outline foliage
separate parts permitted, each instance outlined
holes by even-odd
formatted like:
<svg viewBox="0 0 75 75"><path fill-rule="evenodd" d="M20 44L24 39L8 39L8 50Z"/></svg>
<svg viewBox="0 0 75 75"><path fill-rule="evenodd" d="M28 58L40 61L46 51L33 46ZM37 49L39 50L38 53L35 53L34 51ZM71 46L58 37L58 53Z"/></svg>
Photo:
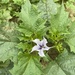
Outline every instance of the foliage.
<svg viewBox="0 0 75 75"><path fill-rule="evenodd" d="M40 60L35 55L34 56L26 55L26 54L22 54L22 56L20 56L20 58L19 58L19 62L18 62L19 63L14 66L13 70L11 71L12 75L15 75L16 74L16 75L20 75L20 74L25 75L26 74L26 75L35 75L35 74L38 75L38 74L41 75L42 71L40 68L41 67L41 65L38 60ZM37 58L35 59L35 57ZM34 57L35 56L35 57Z"/></svg>
<svg viewBox="0 0 75 75"><path fill-rule="evenodd" d="M67 0L63 1L59 0L1 0L0 5L0 75L74 75L75 73L75 64L74 66L75 60L75 43L74 45L75 37L75 26L74 13L75 5L73 0ZM36 46L34 42L32 41L37 39L41 40L45 37L48 42L44 45L46 45L51 48L50 49L46 51L44 51L45 55L45 57L41 57L39 56L37 51L36 50L32 52L31 52L33 47ZM45 49L43 45L40 45L43 47L38 47ZM40 43L37 41L39 45L41 42ZM72 9L72 13L71 11ZM41 50L43 49L39 49ZM54 53L56 54L53 54Z"/></svg>
<svg viewBox="0 0 75 75"><path fill-rule="evenodd" d="M70 1L66 2L66 5L65 5L67 9L65 9L69 12L70 18L73 20L71 21L75 21L75 1L74 3L75 0L68 0Z"/></svg>
<svg viewBox="0 0 75 75"><path fill-rule="evenodd" d="M59 74L64 75L74 75L75 74L74 70L75 64L74 66L75 60L74 61L75 55L67 52L68 51L64 50L63 53L60 54L55 61L51 61L47 67L45 71L46 75L51 75L49 74L54 75L61 75Z"/></svg>

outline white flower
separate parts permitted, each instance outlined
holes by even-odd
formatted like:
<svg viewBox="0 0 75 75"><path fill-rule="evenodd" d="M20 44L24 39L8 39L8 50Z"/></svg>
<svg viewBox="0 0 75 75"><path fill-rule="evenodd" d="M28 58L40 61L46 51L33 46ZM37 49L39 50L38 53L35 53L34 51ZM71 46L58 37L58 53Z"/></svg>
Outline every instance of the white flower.
<svg viewBox="0 0 75 75"><path fill-rule="evenodd" d="M44 57L45 56L43 51L45 50L49 50L51 48L46 45L47 43L47 41L44 37L43 40L39 41L41 40L37 39L33 40L34 44L35 43L37 44L33 47L31 52L36 51L38 51L38 54L42 57Z"/></svg>

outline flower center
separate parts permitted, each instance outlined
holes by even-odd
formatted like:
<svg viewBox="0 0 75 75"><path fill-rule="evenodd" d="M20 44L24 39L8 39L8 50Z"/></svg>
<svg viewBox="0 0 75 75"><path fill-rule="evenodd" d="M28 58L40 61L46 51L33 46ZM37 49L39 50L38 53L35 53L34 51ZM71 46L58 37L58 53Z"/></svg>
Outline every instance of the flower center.
<svg viewBox="0 0 75 75"><path fill-rule="evenodd" d="M38 49L42 50L40 49L45 48L44 45L38 45L41 47Z"/></svg>

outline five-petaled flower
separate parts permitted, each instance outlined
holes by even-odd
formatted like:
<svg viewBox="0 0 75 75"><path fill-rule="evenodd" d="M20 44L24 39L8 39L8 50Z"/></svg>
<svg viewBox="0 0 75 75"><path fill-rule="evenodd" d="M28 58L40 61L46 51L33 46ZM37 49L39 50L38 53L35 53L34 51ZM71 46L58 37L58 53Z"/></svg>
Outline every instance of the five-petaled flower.
<svg viewBox="0 0 75 75"><path fill-rule="evenodd" d="M43 40L39 41L41 40L37 39L33 40L34 44L35 43L37 44L33 47L31 52L36 51L38 51L39 56L44 57L45 56L43 51L46 50L48 50L52 47L48 47L46 44L48 43L46 39L44 37Z"/></svg>

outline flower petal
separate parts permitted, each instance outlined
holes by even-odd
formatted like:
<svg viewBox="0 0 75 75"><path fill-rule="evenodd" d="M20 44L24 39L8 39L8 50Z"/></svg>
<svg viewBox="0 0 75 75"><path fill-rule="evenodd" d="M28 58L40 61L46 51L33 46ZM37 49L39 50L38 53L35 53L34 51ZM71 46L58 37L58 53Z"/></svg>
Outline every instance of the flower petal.
<svg viewBox="0 0 75 75"><path fill-rule="evenodd" d="M51 48L47 46L42 49L44 50L49 50Z"/></svg>
<svg viewBox="0 0 75 75"><path fill-rule="evenodd" d="M32 41L35 42L33 43L40 44L40 40L38 39L36 39Z"/></svg>
<svg viewBox="0 0 75 75"><path fill-rule="evenodd" d="M45 56L43 50L41 50L38 52L39 56L44 57Z"/></svg>
<svg viewBox="0 0 75 75"><path fill-rule="evenodd" d="M46 39L43 37L43 40L41 41L41 45L46 45L48 43Z"/></svg>
<svg viewBox="0 0 75 75"><path fill-rule="evenodd" d="M40 46L36 45L32 48L32 51L31 52L35 51L39 51L39 47Z"/></svg>

